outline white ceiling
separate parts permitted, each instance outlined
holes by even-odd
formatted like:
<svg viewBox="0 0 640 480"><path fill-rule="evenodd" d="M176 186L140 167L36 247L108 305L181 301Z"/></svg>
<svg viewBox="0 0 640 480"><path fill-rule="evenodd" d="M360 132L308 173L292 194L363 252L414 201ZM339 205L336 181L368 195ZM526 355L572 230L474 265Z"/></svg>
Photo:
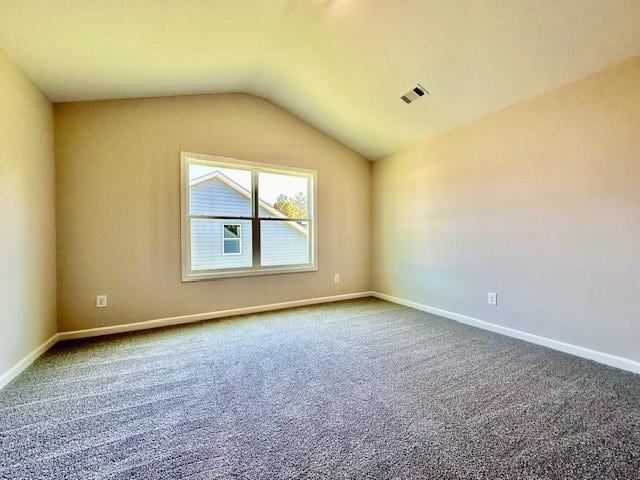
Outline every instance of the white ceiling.
<svg viewBox="0 0 640 480"><path fill-rule="evenodd" d="M54 102L215 92L244 91L267 97L373 160L428 137L566 83L640 53L640 0L172 0L0 0L0 44ZM418 81L431 91L431 95L407 106L398 96Z"/></svg>

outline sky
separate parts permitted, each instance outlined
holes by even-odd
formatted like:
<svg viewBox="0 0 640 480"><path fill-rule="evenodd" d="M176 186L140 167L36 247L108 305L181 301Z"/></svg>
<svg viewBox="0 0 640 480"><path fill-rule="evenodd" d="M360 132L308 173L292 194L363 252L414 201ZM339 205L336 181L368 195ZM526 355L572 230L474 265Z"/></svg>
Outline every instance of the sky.
<svg viewBox="0 0 640 480"><path fill-rule="evenodd" d="M299 192L307 193L307 177L267 173L260 173L259 180L259 192L261 200L273 205L278 195L283 194L292 197ZM190 180L212 172L218 170L246 189L251 191L251 174L249 171L237 169L207 166L205 165L191 164L189 167L189 176Z"/></svg>

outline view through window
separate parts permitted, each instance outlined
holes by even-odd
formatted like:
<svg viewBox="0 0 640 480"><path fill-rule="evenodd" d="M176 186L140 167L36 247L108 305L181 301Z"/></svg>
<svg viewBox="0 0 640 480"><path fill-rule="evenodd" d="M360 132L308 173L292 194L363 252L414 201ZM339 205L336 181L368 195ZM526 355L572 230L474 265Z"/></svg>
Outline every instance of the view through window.
<svg viewBox="0 0 640 480"><path fill-rule="evenodd" d="M183 280L190 280L228 276L315 270L315 243L314 200L315 172L311 171L209 156L183 153L182 163L183 193Z"/></svg>

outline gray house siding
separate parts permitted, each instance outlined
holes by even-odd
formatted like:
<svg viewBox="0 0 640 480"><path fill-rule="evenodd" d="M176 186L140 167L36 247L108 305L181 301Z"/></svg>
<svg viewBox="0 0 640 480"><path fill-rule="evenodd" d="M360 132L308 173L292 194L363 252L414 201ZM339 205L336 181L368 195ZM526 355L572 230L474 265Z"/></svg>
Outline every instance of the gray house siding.
<svg viewBox="0 0 640 480"><path fill-rule="evenodd" d="M263 266L267 266L301 264L309 263L309 257L307 236L298 230L289 225L288 222L276 221L261 221L261 262Z"/></svg>
<svg viewBox="0 0 640 480"><path fill-rule="evenodd" d="M191 219L191 270L252 267L252 246L251 221L243 220ZM261 265L268 266L304 264L309 263L309 257L307 235L286 222L262 221L261 226ZM190 198L191 215L226 215L251 216L250 199L216 178L191 187ZM223 224L241 224L241 255L223 255ZM261 208L260 214L266 216L267 211Z"/></svg>
<svg viewBox="0 0 640 480"><path fill-rule="evenodd" d="M251 221L233 221L205 219L192 219L191 226L191 258L192 270L203 270L229 268L252 267L252 248ZM223 255L223 224L241 224L241 255Z"/></svg>
<svg viewBox="0 0 640 480"><path fill-rule="evenodd" d="M193 186L191 189L190 199L191 215L214 215L237 216L245 216L250 217L252 214L251 204L248 198L217 179L213 179Z"/></svg>

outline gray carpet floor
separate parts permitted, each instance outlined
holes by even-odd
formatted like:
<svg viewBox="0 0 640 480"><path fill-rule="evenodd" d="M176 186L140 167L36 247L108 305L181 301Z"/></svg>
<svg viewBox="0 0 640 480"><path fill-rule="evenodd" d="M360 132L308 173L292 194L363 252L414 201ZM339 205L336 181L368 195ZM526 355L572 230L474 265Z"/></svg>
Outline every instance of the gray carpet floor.
<svg viewBox="0 0 640 480"><path fill-rule="evenodd" d="M359 300L252 315L183 326L58 344L0 393L0 479L530 479L640 479L640 377L533 345L466 326L411 309L373 299Z"/></svg>

